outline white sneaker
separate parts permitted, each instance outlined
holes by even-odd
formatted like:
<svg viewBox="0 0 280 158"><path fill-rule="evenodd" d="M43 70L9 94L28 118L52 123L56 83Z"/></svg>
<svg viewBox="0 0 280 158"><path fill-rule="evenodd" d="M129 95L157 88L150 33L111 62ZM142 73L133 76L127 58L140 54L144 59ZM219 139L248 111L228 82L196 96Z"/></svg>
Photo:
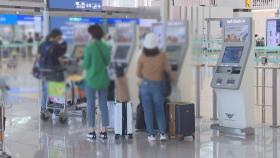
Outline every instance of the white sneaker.
<svg viewBox="0 0 280 158"><path fill-rule="evenodd" d="M167 134L160 134L160 141L167 141L168 139L168 138Z"/></svg>
<svg viewBox="0 0 280 158"><path fill-rule="evenodd" d="M154 135L150 135L149 137L148 135L148 141L156 141L156 139Z"/></svg>

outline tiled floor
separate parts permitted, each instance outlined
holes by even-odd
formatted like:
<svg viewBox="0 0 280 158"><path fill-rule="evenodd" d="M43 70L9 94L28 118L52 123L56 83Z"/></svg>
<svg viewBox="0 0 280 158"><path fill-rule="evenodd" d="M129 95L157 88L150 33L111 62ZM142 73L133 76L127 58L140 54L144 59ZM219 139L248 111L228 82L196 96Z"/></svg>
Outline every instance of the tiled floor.
<svg viewBox="0 0 280 158"><path fill-rule="evenodd" d="M7 76L12 87L10 99L14 105L6 110L7 119L5 136L6 140L6 150L14 158L92 158L96 157L113 158L202 158L276 158L280 157L280 145L278 146L278 140L280 144L280 130L278 129L273 129L268 126L257 125L256 130L256 135L247 139L232 138L224 136L220 136L209 128L212 122L207 118L196 120L196 137L194 141L190 138L187 138L183 141L171 140L167 142L148 143L145 132L134 132L134 140L122 139L119 141L115 141L114 136L111 132L107 141L97 140L91 142L87 140L85 136L88 130L85 123L80 117L71 117L66 125L62 125L57 119L47 122L40 122L38 100L38 82L30 74L30 62L21 62L17 70L9 71L2 71L2 75Z"/></svg>

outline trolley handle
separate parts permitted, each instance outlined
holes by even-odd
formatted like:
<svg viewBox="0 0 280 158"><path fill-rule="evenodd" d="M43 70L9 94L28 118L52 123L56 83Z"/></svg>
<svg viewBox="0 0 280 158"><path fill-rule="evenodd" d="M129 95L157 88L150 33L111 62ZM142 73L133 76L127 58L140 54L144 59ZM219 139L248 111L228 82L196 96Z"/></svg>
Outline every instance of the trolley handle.
<svg viewBox="0 0 280 158"><path fill-rule="evenodd" d="M43 72L47 73L58 72L62 72L66 70L66 68L61 66L60 67L46 68L40 68L39 71L45 73Z"/></svg>

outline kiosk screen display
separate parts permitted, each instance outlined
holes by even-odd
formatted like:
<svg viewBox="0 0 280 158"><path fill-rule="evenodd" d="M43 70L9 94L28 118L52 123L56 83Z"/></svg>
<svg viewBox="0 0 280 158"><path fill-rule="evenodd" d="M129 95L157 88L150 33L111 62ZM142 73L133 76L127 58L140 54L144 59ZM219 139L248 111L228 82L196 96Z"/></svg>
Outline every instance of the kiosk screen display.
<svg viewBox="0 0 280 158"><path fill-rule="evenodd" d="M116 41L119 43L130 43L133 39L134 35L135 37L134 32L135 34L133 27L132 29L131 25L126 25L124 23L122 27L117 27L116 32Z"/></svg>
<svg viewBox="0 0 280 158"><path fill-rule="evenodd" d="M167 43L174 44L178 44L187 42L186 41L186 26L182 25L178 26L171 26L167 27L166 33L166 37Z"/></svg>
<svg viewBox="0 0 280 158"><path fill-rule="evenodd" d="M179 60L177 59L181 57L181 56L180 52L181 53L182 46L178 45L169 45L171 46L167 46L166 49L167 54L169 59L172 60Z"/></svg>
<svg viewBox="0 0 280 158"><path fill-rule="evenodd" d="M127 57L129 52L130 46L126 45L127 46L119 46L116 48L116 52L114 56L114 59L117 60L125 60Z"/></svg>
<svg viewBox="0 0 280 158"><path fill-rule="evenodd" d="M280 19L268 19L266 25L267 25L266 28L266 42L267 46L279 46L280 40Z"/></svg>
<svg viewBox="0 0 280 158"><path fill-rule="evenodd" d="M224 63L239 63L241 59L243 50L243 47L238 46L236 47L226 47L225 50L224 55L222 61Z"/></svg>
<svg viewBox="0 0 280 158"><path fill-rule="evenodd" d="M77 45L79 46L75 46L73 54L73 57L76 59L81 59L83 57L84 47L86 46L82 45Z"/></svg>

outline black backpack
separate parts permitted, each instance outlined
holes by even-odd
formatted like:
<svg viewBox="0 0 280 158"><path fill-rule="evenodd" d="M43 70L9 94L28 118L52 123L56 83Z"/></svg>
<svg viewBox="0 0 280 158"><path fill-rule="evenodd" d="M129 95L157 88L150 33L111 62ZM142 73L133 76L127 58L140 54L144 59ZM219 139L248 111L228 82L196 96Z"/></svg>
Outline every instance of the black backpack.
<svg viewBox="0 0 280 158"><path fill-rule="evenodd" d="M41 72L41 69L44 68L50 68L52 65L51 53L53 52L54 46L53 48L53 43L48 41L45 41L39 45L38 52L40 56L36 59L33 65L32 73L35 78L40 79L46 75L46 73Z"/></svg>
<svg viewBox="0 0 280 158"><path fill-rule="evenodd" d="M39 67L42 68L48 68L52 66L53 65L52 62L51 56L54 50L54 44L52 42L46 41L42 43L39 47L39 55L40 53L39 62Z"/></svg>

